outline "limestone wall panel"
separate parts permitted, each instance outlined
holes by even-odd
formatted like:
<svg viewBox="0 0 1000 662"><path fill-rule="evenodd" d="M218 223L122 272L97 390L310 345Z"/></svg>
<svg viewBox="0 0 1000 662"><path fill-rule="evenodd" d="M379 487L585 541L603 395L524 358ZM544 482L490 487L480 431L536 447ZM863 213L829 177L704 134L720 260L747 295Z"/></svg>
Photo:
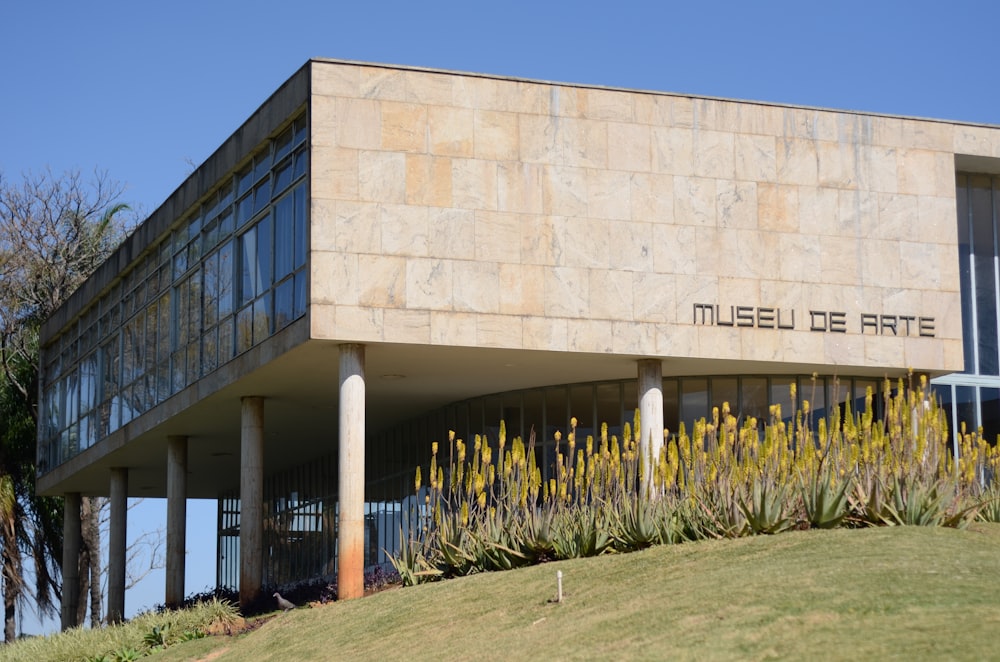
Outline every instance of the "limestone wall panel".
<svg viewBox="0 0 1000 662"><path fill-rule="evenodd" d="M311 116L311 313L313 334L346 340L444 344L841 366L955 368L962 355L955 216L955 154L1000 157L1000 134L993 128L823 110L332 62L314 64ZM861 314L934 317L934 336L862 333ZM699 306L718 306L719 316L736 306L754 322L741 328L696 322ZM810 314L844 314L846 332L810 330ZM794 329L771 328L774 308L795 319Z"/></svg>
<svg viewBox="0 0 1000 662"><path fill-rule="evenodd" d="M564 318L548 318L536 316L523 318L522 333L523 349L558 351L566 351L568 347L568 320Z"/></svg>
<svg viewBox="0 0 1000 662"><path fill-rule="evenodd" d="M522 319L516 316L502 315L482 315L476 317L476 345L482 347L491 347L520 349L523 345L523 336Z"/></svg>
<svg viewBox="0 0 1000 662"><path fill-rule="evenodd" d="M386 342L420 344L431 344L430 321L431 312L424 310L415 310L395 308L388 308L384 310L383 319L384 324L383 337Z"/></svg>

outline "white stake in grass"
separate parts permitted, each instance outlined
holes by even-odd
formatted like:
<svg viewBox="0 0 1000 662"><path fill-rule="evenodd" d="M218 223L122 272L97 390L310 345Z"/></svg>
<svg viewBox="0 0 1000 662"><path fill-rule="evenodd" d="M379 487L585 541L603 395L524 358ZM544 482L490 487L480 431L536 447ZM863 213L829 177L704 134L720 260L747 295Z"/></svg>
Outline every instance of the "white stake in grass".
<svg viewBox="0 0 1000 662"><path fill-rule="evenodd" d="M556 575L557 583L557 593L556 602L561 603L563 598L562 583L562 578L563 576L561 571L557 571Z"/></svg>

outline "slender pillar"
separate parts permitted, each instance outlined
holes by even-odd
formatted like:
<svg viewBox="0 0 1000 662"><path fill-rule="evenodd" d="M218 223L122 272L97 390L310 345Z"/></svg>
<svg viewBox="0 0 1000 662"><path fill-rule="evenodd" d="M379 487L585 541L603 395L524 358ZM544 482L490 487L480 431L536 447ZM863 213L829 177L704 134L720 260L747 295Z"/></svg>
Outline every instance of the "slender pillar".
<svg viewBox="0 0 1000 662"><path fill-rule="evenodd" d="M643 359L638 361L638 385L640 420L640 435L639 444L644 470L644 488L649 496L654 496L653 472L657 465L663 442L664 421L662 387L662 362L657 359Z"/></svg>
<svg viewBox="0 0 1000 662"><path fill-rule="evenodd" d="M338 482L339 488L337 548L338 560L338 599L351 599L363 596L364 548L365 412L365 345L343 343L340 347L339 438L339 469Z"/></svg>
<svg viewBox="0 0 1000 662"><path fill-rule="evenodd" d="M167 498L166 567L165 603L167 607L178 608L184 601L184 587L186 540L186 484L188 440L187 436L167 436Z"/></svg>
<svg viewBox="0 0 1000 662"><path fill-rule="evenodd" d="M254 396L241 398L241 471L240 494L240 579L239 592L240 608L246 608L259 597L263 576L262 539L263 517L263 459L264 437L263 398Z"/></svg>
<svg viewBox="0 0 1000 662"><path fill-rule="evenodd" d="M108 587L108 604L107 613L109 623L118 623L124 619L125 607L127 515L128 468L116 467L111 469L109 496L110 519L109 526Z"/></svg>
<svg viewBox="0 0 1000 662"><path fill-rule="evenodd" d="M66 630L76 626L76 616L79 600L79 559L81 544L81 495L77 493L66 493L64 497L64 503L63 558L62 563L63 585L61 608L61 629Z"/></svg>

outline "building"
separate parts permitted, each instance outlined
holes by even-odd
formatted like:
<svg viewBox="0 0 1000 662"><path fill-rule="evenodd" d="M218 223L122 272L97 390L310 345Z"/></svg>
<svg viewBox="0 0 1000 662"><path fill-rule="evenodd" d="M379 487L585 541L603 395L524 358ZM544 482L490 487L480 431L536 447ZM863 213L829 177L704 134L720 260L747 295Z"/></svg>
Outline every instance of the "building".
<svg viewBox="0 0 1000 662"><path fill-rule="evenodd" d="M327 60L311 60L292 76L187 179L45 325L42 336L42 408L38 450L38 492L66 497L67 559L79 542L79 495L111 496L110 612L123 610L125 498L167 497L167 604L183 599L185 498L219 499L219 580L250 600L265 586L313 575L337 575L342 598L360 595L362 568L384 561L401 528L415 468L450 428L462 436L494 432L502 418L514 435L536 433L541 447L575 415L583 435L607 421L614 432L640 408L645 426L675 430L727 400L740 415L763 415L769 402L787 401L792 382L817 411L862 402L866 388L913 371L932 376L958 419L1000 432L996 213L1000 166L1000 127Z"/></svg>

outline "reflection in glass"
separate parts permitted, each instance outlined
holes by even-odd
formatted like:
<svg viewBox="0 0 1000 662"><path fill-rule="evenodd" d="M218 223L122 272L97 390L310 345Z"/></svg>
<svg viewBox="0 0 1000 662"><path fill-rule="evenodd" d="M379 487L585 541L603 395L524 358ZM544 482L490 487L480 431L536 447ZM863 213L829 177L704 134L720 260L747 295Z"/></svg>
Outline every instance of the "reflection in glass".
<svg viewBox="0 0 1000 662"><path fill-rule="evenodd" d="M1000 434L1000 388L993 388L981 387L979 396L980 400L981 424L983 431L983 438L992 445L996 445Z"/></svg>
<svg viewBox="0 0 1000 662"><path fill-rule="evenodd" d="M681 381L681 415L683 420L687 422L709 416L709 411L707 379L685 379Z"/></svg>

